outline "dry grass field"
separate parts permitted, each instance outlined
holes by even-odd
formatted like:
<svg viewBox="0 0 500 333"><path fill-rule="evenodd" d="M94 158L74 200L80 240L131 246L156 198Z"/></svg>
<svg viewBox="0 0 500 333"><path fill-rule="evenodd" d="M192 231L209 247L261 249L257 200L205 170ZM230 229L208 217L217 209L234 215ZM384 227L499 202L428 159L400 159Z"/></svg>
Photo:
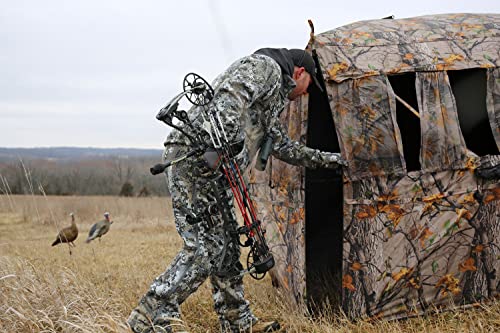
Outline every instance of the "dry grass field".
<svg viewBox="0 0 500 333"><path fill-rule="evenodd" d="M181 240L175 230L168 198L67 197L21 196L0 196L0 332L128 332L125 319L154 278L163 271L181 246ZM245 281L247 294L257 315L262 318L279 320L286 328L286 332L366 332L370 333L429 332L500 332L500 302L469 310L463 310L393 322L350 322L343 317L328 315L313 319L297 308L287 302L279 290L272 288L269 277L259 282L247 277ZM182 307L184 321L178 327L190 332L218 332L218 323L212 307L210 285L206 282ZM80 232L71 256L65 243L51 248L59 229L70 224L69 212L74 212ZM109 233L100 241L84 244L90 226L101 218L105 211L109 211L114 222Z"/></svg>

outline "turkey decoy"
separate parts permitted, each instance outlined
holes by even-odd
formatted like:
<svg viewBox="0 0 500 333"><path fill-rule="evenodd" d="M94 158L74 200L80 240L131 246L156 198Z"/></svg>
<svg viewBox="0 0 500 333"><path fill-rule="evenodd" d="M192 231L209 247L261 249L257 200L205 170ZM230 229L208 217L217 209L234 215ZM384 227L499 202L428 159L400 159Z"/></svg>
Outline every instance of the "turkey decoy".
<svg viewBox="0 0 500 333"><path fill-rule="evenodd" d="M72 254L71 249L71 245L75 246L73 242L77 239L78 233L78 229L75 222L75 218L73 213L70 213L71 219L71 226L64 228L61 230L59 232L56 239L52 244L52 246L54 246L60 243L68 243L70 255Z"/></svg>
<svg viewBox="0 0 500 333"><path fill-rule="evenodd" d="M107 211L104 215L105 219L94 224L89 231L89 234L87 240L86 238L86 243L88 243L98 237L100 242L100 237L107 233L108 232L113 221L110 221L109 214Z"/></svg>

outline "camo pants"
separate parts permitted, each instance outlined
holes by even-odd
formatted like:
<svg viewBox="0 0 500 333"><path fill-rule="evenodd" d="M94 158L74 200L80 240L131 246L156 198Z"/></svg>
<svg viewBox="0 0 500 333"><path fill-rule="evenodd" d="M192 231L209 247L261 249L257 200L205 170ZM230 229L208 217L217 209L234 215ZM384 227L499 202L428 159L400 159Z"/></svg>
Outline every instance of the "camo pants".
<svg viewBox="0 0 500 333"><path fill-rule="evenodd" d="M171 195L176 228L184 242L184 246L164 273L157 277L130 316L128 322L134 332L156 332L161 326L167 333L180 323L180 312L179 307L208 277L211 281L215 311L218 315L222 332L240 332L257 321L249 307L249 303L245 298L242 277L236 276L243 268L239 260L240 248L231 231L235 231L237 227L234 209L230 209L231 215L230 221L225 223L221 217L216 215L212 221L203 217L200 222L189 224L189 217L202 216L209 205L222 196L232 208L232 195L229 188L225 187L220 173L206 168L201 158L193 157L172 166L166 172ZM165 153L165 159L171 160L188 153L187 148L182 146L169 146Z"/></svg>

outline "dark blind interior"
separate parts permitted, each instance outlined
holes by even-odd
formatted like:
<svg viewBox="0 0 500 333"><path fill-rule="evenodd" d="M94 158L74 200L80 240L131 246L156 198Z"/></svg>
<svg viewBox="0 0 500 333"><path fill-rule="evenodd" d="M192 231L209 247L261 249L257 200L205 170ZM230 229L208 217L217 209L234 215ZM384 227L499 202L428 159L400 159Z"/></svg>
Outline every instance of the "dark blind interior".
<svg viewBox="0 0 500 333"><path fill-rule="evenodd" d="M314 312L321 309L324 304L328 302L336 307L340 305L342 252L343 208L342 176L341 171L325 169L306 169L305 187L306 195L305 203L306 209L306 282L307 298L310 309ZM309 103L307 145L313 148L331 152L340 152L339 145L326 92L322 92L312 85L309 91ZM318 80L323 83L322 76L318 74Z"/></svg>
<svg viewBox="0 0 500 333"><path fill-rule="evenodd" d="M482 69L468 69L470 70L448 71L448 75L450 83L456 102L460 127L468 149L480 156L489 155L496 155L499 153L488 118L486 106L486 70Z"/></svg>
<svg viewBox="0 0 500 333"><path fill-rule="evenodd" d="M396 116L402 139L403 150L407 172L421 170L420 159L421 134L420 125L420 119L414 114L402 103L396 99ZM395 94L408 104L415 110L418 111L418 106L416 94L415 81L416 78L415 73L408 73L399 75L389 76L389 80Z"/></svg>

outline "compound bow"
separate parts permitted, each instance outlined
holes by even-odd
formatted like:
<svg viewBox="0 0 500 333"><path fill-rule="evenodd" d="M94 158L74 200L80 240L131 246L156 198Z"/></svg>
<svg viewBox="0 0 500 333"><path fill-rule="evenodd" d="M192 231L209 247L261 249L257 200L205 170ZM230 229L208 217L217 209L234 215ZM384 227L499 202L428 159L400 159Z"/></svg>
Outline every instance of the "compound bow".
<svg viewBox="0 0 500 333"><path fill-rule="evenodd" d="M250 247L247 259L247 269L240 273L240 275L248 273L255 279L262 279L268 270L274 266L274 259L265 240L265 232L258 217L246 183L234 158L235 154L233 146L229 141L218 111L210 105L214 95L214 91L210 84L200 76L194 73L188 73L183 80L183 92L174 97L166 106L159 111L156 118L171 127L176 129L187 137L194 149L186 155L163 164L157 164L149 170L154 175L161 173L168 167L194 155L201 156L209 149L215 151L222 171L230 187L245 224L237 229L239 246ZM186 111L178 110L179 102L185 96L192 104L201 108L201 115L203 120L201 128L193 125ZM228 219L230 215L226 210L232 208L225 205L219 199L215 206L207 207L207 214L215 214L218 210L224 219ZM174 117L183 123L185 127L174 125ZM242 243L240 235L246 236L246 240ZM211 142L211 146L207 145L207 141Z"/></svg>

